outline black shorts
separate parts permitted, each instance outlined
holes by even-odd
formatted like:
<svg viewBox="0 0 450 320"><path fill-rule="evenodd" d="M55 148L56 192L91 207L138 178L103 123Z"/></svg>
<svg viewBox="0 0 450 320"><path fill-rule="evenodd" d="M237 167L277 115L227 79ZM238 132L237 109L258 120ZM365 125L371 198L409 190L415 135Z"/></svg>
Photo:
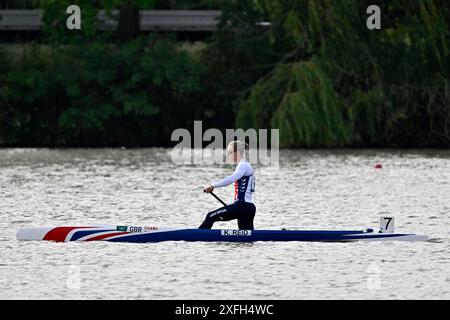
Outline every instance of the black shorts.
<svg viewBox="0 0 450 320"><path fill-rule="evenodd" d="M199 229L211 229L214 223L218 221L228 221L236 219L238 220L238 225L239 229L244 230L254 230L254 223L253 223L256 211L255 204L241 201L238 201L226 206L215 210L208 213L205 218L204 222L199 226Z"/></svg>

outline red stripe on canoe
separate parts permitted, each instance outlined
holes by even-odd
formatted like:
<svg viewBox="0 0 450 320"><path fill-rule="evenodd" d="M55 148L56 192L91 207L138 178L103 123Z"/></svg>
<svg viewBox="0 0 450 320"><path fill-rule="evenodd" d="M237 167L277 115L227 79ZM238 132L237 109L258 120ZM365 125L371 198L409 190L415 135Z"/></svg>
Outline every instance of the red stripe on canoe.
<svg viewBox="0 0 450 320"><path fill-rule="evenodd" d="M57 227L47 232L43 239L44 240L60 242L64 242L68 234L75 229L77 229L94 228L92 227Z"/></svg>

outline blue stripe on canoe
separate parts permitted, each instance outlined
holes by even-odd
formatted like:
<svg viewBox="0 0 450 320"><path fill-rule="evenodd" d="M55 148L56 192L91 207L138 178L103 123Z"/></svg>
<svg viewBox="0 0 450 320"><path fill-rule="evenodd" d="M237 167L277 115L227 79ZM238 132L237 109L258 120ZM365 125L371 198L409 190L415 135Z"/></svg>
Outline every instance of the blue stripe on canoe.
<svg viewBox="0 0 450 320"><path fill-rule="evenodd" d="M86 230L76 231L72 236L70 240L71 241L75 241L85 236L97 233L100 233L110 231L118 231L115 229L103 229L101 230Z"/></svg>
<svg viewBox="0 0 450 320"><path fill-rule="evenodd" d="M220 229L211 230L199 229L180 229L182 230L165 231L139 234L139 233L119 237L107 240L113 242L129 242L138 243L168 241L218 241L241 242L266 241L342 241L365 238L369 236L370 238L383 237L378 234L363 233L365 231L340 231L308 230L301 231L291 230L252 230L250 235L222 235Z"/></svg>

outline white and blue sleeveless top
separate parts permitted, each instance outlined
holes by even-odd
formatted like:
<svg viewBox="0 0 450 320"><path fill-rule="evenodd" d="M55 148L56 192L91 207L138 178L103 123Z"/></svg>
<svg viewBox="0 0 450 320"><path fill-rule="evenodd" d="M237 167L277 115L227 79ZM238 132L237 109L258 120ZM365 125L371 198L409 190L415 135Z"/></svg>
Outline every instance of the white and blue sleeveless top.
<svg viewBox="0 0 450 320"><path fill-rule="evenodd" d="M238 164L233 174L211 185L215 188L223 187L232 184L234 181L234 187L235 191L234 196L234 201L240 201L244 202L253 203L252 195L255 190L255 182L254 171L250 163L246 159L242 159Z"/></svg>

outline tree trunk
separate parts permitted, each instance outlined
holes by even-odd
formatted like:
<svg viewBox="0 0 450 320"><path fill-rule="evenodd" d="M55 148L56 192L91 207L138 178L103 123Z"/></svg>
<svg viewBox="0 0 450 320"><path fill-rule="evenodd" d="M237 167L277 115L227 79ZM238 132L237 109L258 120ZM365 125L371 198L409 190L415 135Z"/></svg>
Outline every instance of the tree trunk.
<svg viewBox="0 0 450 320"><path fill-rule="evenodd" d="M118 34L120 40L125 41L129 40L137 36L140 30L140 21L139 10L134 4L130 3L125 3L120 9L119 17Z"/></svg>

